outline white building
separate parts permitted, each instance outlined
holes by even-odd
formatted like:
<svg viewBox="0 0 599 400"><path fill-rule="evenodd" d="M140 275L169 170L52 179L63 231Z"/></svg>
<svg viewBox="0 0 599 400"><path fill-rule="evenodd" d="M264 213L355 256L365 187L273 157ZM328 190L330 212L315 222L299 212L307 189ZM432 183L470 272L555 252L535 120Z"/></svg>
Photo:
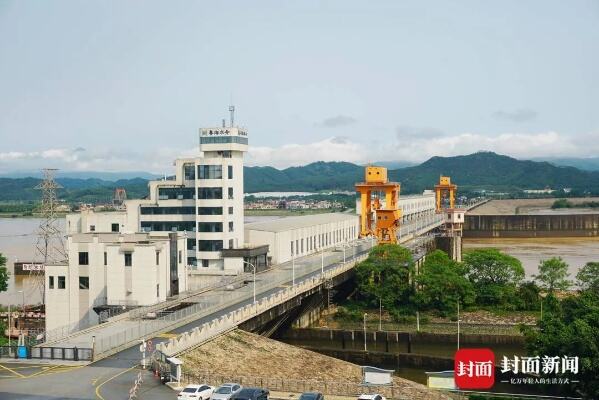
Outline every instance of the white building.
<svg viewBox="0 0 599 400"><path fill-rule="evenodd" d="M428 216L434 216L436 208L434 191L429 190L425 190L421 195L402 195L399 197L398 206L401 211L401 224L408 224L413 220L419 219ZM359 214L361 209L360 205L361 201L357 197L356 204L356 213ZM384 205L384 198L381 203Z"/></svg>
<svg viewBox="0 0 599 400"><path fill-rule="evenodd" d="M242 257L221 257L221 250L243 247L244 242L243 185L243 156L249 146L246 129L230 126L216 128L200 128L200 149L202 157L175 160L175 174L174 179L149 181L149 198L140 200L125 200L124 205L125 211L105 212L86 211L67 215L67 233L109 232L184 232L187 238L186 263L199 272L210 274L220 274L224 269L229 273L237 273L243 270Z"/></svg>
<svg viewBox="0 0 599 400"><path fill-rule="evenodd" d="M274 264L283 263L289 261L294 257L301 257L316 253L321 249L340 245L358 238L359 232L359 217L353 214L341 213L330 213L304 216L282 218L263 222L250 223L245 225L245 234L249 243L255 246L267 244L269 248L268 254Z"/></svg>
<svg viewBox="0 0 599 400"><path fill-rule="evenodd" d="M125 234L121 233L84 233L67 235L69 265L47 265L45 273L46 330L75 325L83 327L98 323L98 311L109 306L137 306L150 305L162 301L185 290L187 277L184 255L185 239L175 233L168 234L144 233Z"/></svg>

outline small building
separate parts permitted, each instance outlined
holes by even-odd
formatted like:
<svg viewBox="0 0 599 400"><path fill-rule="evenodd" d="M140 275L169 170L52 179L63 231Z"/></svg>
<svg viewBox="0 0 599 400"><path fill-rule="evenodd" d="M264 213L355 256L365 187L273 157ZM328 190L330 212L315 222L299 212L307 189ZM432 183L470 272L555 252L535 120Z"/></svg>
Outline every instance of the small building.
<svg viewBox="0 0 599 400"><path fill-rule="evenodd" d="M98 310L113 307L133 307L155 304L186 290L187 280L185 253L186 238L179 234L137 233L129 234L117 233L88 233L72 234L67 237L68 245L68 264L46 265L45 278L46 331L66 326L89 326L99 322Z"/></svg>
<svg viewBox="0 0 599 400"><path fill-rule="evenodd" d="M245 233L246 241L252 246L269 245L268 255L274 265L289 261L294 257L300 257L316 253L322 249L340 245L358 238L359 232L359 217L353 214L345 213L325 213L311 215L282 218L268 221L245 224Z"/></svg>

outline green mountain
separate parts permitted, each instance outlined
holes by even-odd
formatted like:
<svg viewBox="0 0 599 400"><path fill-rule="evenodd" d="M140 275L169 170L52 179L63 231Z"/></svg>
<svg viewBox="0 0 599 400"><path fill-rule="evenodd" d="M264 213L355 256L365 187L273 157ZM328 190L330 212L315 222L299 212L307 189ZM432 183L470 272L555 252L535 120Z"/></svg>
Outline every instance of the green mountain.
<svg viewBox="0 0 599 400"><path fill-rule="evenodd" d="M402 185L402 191L411 192L420 191L431 187L438 179L440 174L448 175L463 190L482 189L505 190L513 191L527 189L541 189L547 187L554 189L571 188L581 192L588 191L599 193L599 171L582 171L573 167L560 167L547 162L524 161L491 152L480 152L468 155L451 157L434 157L417 166L390 171L390 178L400 181Z"/></svg>
<svg viewBox="0 0 599 400"><path fill-rule="evenodd" d="M599 194L599 171L583 171L573 167L556 166L548 162L524 161L490 152L479 152L474 154L452 157L433 157L420 165L390 170L389 175L391 180L401 182L403 194L416 193L433 187L441 174L451 176L453 182L457 184L461 193L477 189L508 191L514 192L525 189L538 189L549 187L554 189L573 188L574 192ZM292 167L281 170L270 167L245 167L245 192L278 191L298 191L353 190L355 183L363 180L364 167L346 162L317 162L299 167ZM126 179L111 181L94 178L84 179L68 178L58 178L57 182L64 186L59 191L59 197L70 202L109 202L116 187L125 187L129 198L140 198L148 195L147 180L142 178ZM39 200L40 192L34 188L41 182L39 178L0 178L0 201L26 201Z"/></svg>

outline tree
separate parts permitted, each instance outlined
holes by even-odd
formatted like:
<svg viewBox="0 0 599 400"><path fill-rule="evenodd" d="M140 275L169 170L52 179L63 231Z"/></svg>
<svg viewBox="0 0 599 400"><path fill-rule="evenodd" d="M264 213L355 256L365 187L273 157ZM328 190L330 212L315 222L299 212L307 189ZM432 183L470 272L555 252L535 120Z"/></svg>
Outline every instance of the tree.
<svg viewBox="0 0 599 400"><path fill-rule="evenodd" d="M521 282L525 275L524 270L520 261L513 257L491 248L492 249L478 249L465 253L464 258L464 263L467 273L467 277L473 284L476 294L476 300L477 304L486 305L506 305L511 304L516 292L517 285Z"/></svg>
<svg viewBox="0 0 599 400"><path fill-rule="evenodd" d="M419 274L416 278L417 286L415 297L419 310L434 310L439 311L443 316L456 311L458 301L463 305L468 305L473 303L475 298L474 290L471 283L465 276L465 269L463 265L450 259L446 253L440 250L428 254Z"/></svg>
<svg viewBox="0 0 599 400"><path fill-rule="evenodd" d="M9 277L8 272L6 266L6 261L7 261L6 257L1 254L3 253L0 253L0 292L6 291L8 288L8 281Z"/></svg>
<svg viewBox="0 0 599 400"><path fill-rule="evenodd" d="M360 297L372 306L379 306L379 299L385 308L390 311L398 310L409 305L413 289L410 279L413 275L414 267L411 251L401 246L393 244L384 244L374 247L370 252L368 258L356 266L356 282Z"/></svg>
<svg viewBox="0 0 599 400"><path fill-rule="evenodd" d="M580 269L576 276L578 283L579 287L583 290L587 290L592 292L597 295L599 295L599 262L589 262Z"/></svg>
<svg viewBox="0 0 599 400"><path fill-rule="evenodd" d="M599 338L599 297L588 291L583 291L580 295L566 297L560 304L547 307L542 319L537 324L538 329L522 326L522 330L525 337L528 354L545 356L579 356L579 370L578 374L563 375L573 381L572 385L562 385L563 390L569 391L569 395L581 395L585 398L594 399L599 390ZM549 295L553 302L557 302L553 295Z"/></svg>
<svg viewBox="0 0 599 400"><path fill-rule="evenodd" d="M554 257L547 260L542 260L538 267L539 274L533 276L541 287L546 289L549 293L553 293L556 290L566 290L571 286L571 282L567 279L569 275L568 270L568 264L560 257Z"/></svg>

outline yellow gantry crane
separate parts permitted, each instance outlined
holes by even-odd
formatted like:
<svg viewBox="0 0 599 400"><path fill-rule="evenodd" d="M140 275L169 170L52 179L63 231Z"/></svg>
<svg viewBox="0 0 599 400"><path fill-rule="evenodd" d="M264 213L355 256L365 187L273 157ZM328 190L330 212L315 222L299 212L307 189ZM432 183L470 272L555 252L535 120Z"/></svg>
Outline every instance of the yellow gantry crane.
<svg viewBox="0 0 599 400"><path fill-rule="evenodd" d="M378 244L397 243L397 230L399 227L401 216L401 211L399 205L400 184L396 182L389 182L387 176L387 171L386 167L370 166L365 167L365 180L355 185L356 191L360 193L360 236L363 237L373 235L377 237ZM381 203L384 197L384 205Z"/></svg>
<svg viewBox="0 0 599 400"><path fill-rule="evenodd" d="M451 178L447 176L440 175L439 184L434 186L436 197L436 211L439 212L442 210L442 200L446 194L449 198L449 209L454 209L455 205L455 196L457 189L457 185L451 183Z"/></svg>

